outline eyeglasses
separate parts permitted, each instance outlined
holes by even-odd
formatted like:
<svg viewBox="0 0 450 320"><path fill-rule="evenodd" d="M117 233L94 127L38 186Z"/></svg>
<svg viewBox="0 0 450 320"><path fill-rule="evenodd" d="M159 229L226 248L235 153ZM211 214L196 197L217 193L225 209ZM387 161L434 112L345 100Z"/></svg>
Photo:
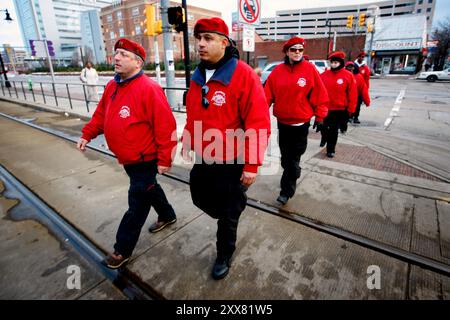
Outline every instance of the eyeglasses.
<svg viewBox="0 0 450 320"><path fill-rule="evenodd" d="M209 91L209 87L206 85L205 85L201 88L202 98L202 105L206 110L209 106L209 101L206 97Z"/></svg>
<svg viewBox="0 0 450 320"><path fill-rule="evenodd" d="M303 52L305 50L302 48L289 48L289 51L293 53L299 52Z"/></svg>

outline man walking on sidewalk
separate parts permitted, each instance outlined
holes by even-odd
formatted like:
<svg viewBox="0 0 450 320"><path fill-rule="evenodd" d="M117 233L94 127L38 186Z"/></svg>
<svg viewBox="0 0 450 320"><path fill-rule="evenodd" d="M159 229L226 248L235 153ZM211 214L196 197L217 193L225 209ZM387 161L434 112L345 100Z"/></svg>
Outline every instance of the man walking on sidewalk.
<svg viewBox="0 0 450 320"><path fill-rule="evenodd" d="M103 95L91 120L82 130L82 136L77 145L79 150L84 151L87 143L100 134L104 134L109 147L123 166L130 179L130 185L128 193L128 203L129 207L122 219L117 232L114 253L109 254L103 262L107 267L115 269L125 264L129 259L137 243L142 228L153 205L158 215L158 220L150 227L149 232L157 232L176 221L176 215L168 201L163 190L156 180L156 174L162 174L169 171L176 148L176 136L172 140L172 136L176 129L176 123L169 105L162 89L159 85L144 75L142 69L146 56L144 48L137 43L126 39L119 39L115 45L115 53L114 58L116 75L107 85Z"/></svg>
<svg viewBox="0 0 450 320"><path fill-rule="evenodd" d="M237 51L230 41L228 27L222 19L214 18L198 20L194 28L194 33L201 62L193 74L191 85L187 95L187 120L183 135L183 147L182 152L184 160L190 160L189 152L193 150L198 158L190 174L190 186L193 203L207 214L218 220L217 237L217 257L211 274L214 279L222 279L228 274L232 256L236 248L237 230L240 216L246 206L246 190L256 179L258 168L262 163L270 131L269 111L261 82L252 68L239 60Z"/></svg>

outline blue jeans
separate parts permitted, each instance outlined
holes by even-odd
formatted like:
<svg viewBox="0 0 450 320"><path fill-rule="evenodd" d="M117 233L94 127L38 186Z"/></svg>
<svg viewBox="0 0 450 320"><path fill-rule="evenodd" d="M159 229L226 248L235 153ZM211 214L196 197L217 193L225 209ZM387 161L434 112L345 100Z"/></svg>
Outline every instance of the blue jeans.
<svg viewBox="0 0 450 320"><path fill-rule="evenodd" d="M169 221L175 219L176 215L172 207L169 203L163 190L156 180L157 168L156 160L123 166L130 179L130 185L128 193L128 201L129 207L122 219L116 235L116 242L113 248L124 257L130 257L133 251L139 238L140 233L152 206L158 215L158 221Z"/></svg>

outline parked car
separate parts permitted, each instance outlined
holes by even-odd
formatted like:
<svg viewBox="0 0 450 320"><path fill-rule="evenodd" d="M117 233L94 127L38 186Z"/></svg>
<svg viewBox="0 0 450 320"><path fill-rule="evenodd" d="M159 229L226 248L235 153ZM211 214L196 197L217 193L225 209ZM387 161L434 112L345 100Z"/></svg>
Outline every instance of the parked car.
<svg viewBox="0 0 450 320"><path fill-rule="evenodd" d="M423 79L428 81L429 82L434 82L437 80L450 80L450 68L448 68L441 71L437 71L421 72L417 78L418 79Z"/></svg>
<svg viewBox="0 0 450 320"><path fill-rule="evenodd" d="M263 70L260 78L263 85L266 81L272 70L278 65L284 62L282 61L276 61L266 65ZM310 60L309 62L313 64L315 66L319 73L323 73L328 67L329 69L329 61L327 60Z"/></svg>

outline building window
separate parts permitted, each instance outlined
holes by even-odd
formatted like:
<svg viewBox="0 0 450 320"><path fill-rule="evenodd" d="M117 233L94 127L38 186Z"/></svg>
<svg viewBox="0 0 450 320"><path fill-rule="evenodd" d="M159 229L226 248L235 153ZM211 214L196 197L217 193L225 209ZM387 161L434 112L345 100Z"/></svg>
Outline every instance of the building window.
<svg viewBox="0 0 450 320"><path fill-rule="evenodd" d="M124 37L125 36L124 29L123 28L119 28L119 37Z"/></svg>
<svg viewBox="0 0 450 320"><path fill-rule="evenodd" d="M419 5L423 4L423 0L419 0L418 3Z"/></svg>
<svg viewBox="0 0 450 320"><path fill-rule="evenodd" d="M117 19L120 20L122 19L122 12L120 11L119 10L116 14Z"/></svg>
<svg viewBox="0 0 450 320"><path fill-rule="evenodd" d="M135 25L135 31L136 35L140 35L141 33L141 29L140 25Z"/></svg>
<svg viewBox="0 0 450 320"><path fill-rule="evenodd" d="M110 31L110 39L114 39L115 37L115 35L113 31Z"/></svg>
<svg viewBox="0 0 450 320"><path fill-rule="evenodd" d="M431 12L431 8L427 8L427 12Z"/></svg>
<svg viewBox="0 0 450 320"><path fill-rule="evenodd" d="M134 7L132 10L132 16L136 16L139 15L139 7Z"/></svg>
<svg viewBox="0 0 450 320"><path fill-rule="evenodd" d="M423 10L419 9L418 8L417 13L421 13L421 11Z"/></svg>
<svg viewBox="0 0 450 320"><path fill-rule="evenodd" d="M433 0L428 0L429 5L430 4L433 3Z"/></svg>
<svg viewBox="0 0 450 320"><path fill-rule="evenodd" d="M106 19L108 23L109 22L112 22L112 15L107 15Z"/></svg>

